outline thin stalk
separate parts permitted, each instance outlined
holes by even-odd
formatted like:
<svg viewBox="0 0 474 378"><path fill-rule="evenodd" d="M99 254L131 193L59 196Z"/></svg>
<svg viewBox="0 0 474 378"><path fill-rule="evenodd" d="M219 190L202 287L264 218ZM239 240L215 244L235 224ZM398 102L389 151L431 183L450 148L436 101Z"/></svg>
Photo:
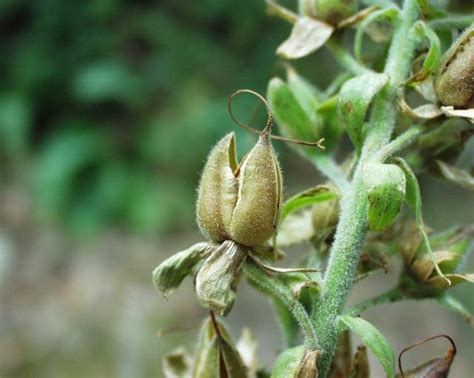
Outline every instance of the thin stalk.
<svg viewBox="0 0 474 378"><path fill-rule="evenodd" d="M400 135L380 150L380 151L375 158L378 161L383 162L394 154L408 147L416 141L418 137L422 134L423 130L421 126L416 126L409 129Z"/></svg>
<svg viewBox="0 0 474 378"><path fill-rule="evenodd" d="M321 377L326 377L335 351L340 330L337 326L337 318L343 313L347 298L352 288L367 227L367 216L368 202L362 175L363 168L372 162L376 161L377 153L389 143L395 123L397 111L396 89L408 76L416 41L410 36L409 30L418 17L419 12L417 0L405 0L401 19L397 25L389 52L388 58L384 72L389 75L389 82L375 99L366 138L363 145L361 156L350 188L342 199L340 219L331 252L322 290L320 303L313 315L323 353L318 361L318 368Z"/></svg>
<svg viewBox="0 0 474 378"><path fill-rule="evenodd" d="M391 303L399 301L405 298L405 297L398 287L391 289L376 296L372 298L366 300L354 306L346 312L353 317L354 316L358 316L362 313L374 307L379 305Z"/></svg>
<svg viewBox="0 0 474 378"><path fill-rule="evenodd" d="M288 310L299 324L304 334L306 347L310 350L320 349L315 329L308 314L301 303L296 298L288 287L282 283L276 278L263 271L251 261L247 261L244 266L244 273L253 285L255 286L263 292L278 299Z"/></svg>
<svg viewBox="0 0 474 378"><path fill-rule="evenodd" d="M369 72L371 70L367 68L359 62L348 52L346 48L333 38L327 41L325 45L337 61L341 67L354 74L354 75L358 75Z"/></svg>
<svg viewBox="0 0 474 378"><path fill-rule="evenodd" d="M350 185L344 173L339 165L334 161L332 157L325 154L319 154L311 158L311 160L315 166L321 173L332 181L341 192L347 191Z"/></svg>

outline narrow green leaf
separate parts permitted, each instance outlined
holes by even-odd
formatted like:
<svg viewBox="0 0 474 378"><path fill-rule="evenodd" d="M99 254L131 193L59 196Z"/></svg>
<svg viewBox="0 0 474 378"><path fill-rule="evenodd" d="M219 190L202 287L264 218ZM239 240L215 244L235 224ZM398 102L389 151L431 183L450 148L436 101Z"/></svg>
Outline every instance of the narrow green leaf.
<svg viewBox="0 0 474 378"><path fill-rule="evenodd" d="M456 298L448 294L444 294L436 299L439 304L449 310L459 315L474 329L474 317L468 309Z"/></svg>
<svg viewBox="0 0 474 378"><path fill-rule="evenodd" d="M359 153L362 145L364 132L364 122L367 111L371 102L375 96L385 85L388 81L388 77L386 74L374 73L365 73L354 78L346 82L341 89L338 100L338 110L339 116L353 144Z"/></svg>
<svg viewBox="0 0 474 378"><path fill-rule="evenodd" d="M289 214L296 211L300 209L311 205L317 203L334 199L340 197L336 189L330 186L324 185L319 185L309 189L295 195L289 198L283 205L282 209L281 220L285 219Z"/></svg>
<svg viewBox="0 0 474 378"><path fill-rule="evenodd" d="M414 210L417 225L422 236L425 247L434 265L437 274L450 286L451 282L442 272L434 256L428 236L426 232L422 215L422 206L421 193L417 178L405 160L401 158L395 158L396 163L398 164L405 173L406 177L406 196L408 205Z"/></svg>
<svg viewBox="0 0 474 378"><path fill-rule="evenodd" d="M361 318L344 315L339 318L341 322L347 326L352 331L356 333L375 355L383 367L388 378L393 378L395 375L395 355L392 348L386 339L377 328L367 321Z"/></svg>
<svg viewBox="0 0 474 378"><path fill-rule="evenodd" d="M288 84L279 78L274 78L270 80L267 91L267 98L270 104L276 123L281 134L286 137L296 139L308 141L314 141L318 139L318 131L319 127L318 123L312 120L312 113L308 113L303 105L299 102L298 98ZM304 152L308 155L313 156L319 152L315 147L306 147L296 146L297 152Z"/></svg>
<svg viewBox="0 0 474 378"><path fill-rule="evenodd" d="M277 54L282 57L288 59L296 59L304 57L315 51L325 43L333 33L334 29L331 25L325 23L309 17L299 17L293 27L290 37L279 46L277 50Z"/></svg>

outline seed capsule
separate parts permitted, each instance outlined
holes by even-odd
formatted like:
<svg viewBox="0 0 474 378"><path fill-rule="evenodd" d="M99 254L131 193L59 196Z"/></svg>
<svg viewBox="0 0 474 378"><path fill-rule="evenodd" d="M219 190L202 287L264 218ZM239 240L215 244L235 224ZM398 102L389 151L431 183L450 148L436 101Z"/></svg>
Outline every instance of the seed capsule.
<svg viewBox="0 0 474 378"><path fill-rule="evenodd" d="M263 134L242 164L238 180L239 181L238 198L232 217L229 230L232 240L247 246L252 246L262 244L272 236L275 231L280 213L282 190L281 171L268 134Z"/></svg>
<svg viewBox="0 0 474 378"><path fill-rule="evenodd" d="M243 161L239 168L237 164L234 133L230 134L223 138L211 152L203 172L198 194L197 209L197 218L200 228L204 234L212 240L218 241L231 240L246 246L255 246L263 243L272 236L276 228L280 212L282 185L281 171L270 140L270 135L265 132L260 137L258 142Z"/></svg>
<svg viewBox="0 0 474 378"><path fill-rule="evenodd" d="M406 178L401 168L393 164L373 164L363 177L366 185L369 204L368 215L368 222L370 230L385 230L393 223L400 210L405 198Z"/></svg>
<svg viewBox="0 0 474 378"><path fill-rule="evenodd" d="M474 23L458 39L445 54L438 69L435 80L435 91L439 101L445 105L461 108L474 108Z"/></svg>
<svg viewBox="0 0 474 378"><path fill-rule="evenodd" d="M201 180L198 191L197 208L197 222L203 234L210 239L219 242L230 239L227 228L230 223L231 216L237 200L237 182L234 173L238 166L236 154L235 137L235 133L230 133L220 140L210 153L201 177Z"/></svg>

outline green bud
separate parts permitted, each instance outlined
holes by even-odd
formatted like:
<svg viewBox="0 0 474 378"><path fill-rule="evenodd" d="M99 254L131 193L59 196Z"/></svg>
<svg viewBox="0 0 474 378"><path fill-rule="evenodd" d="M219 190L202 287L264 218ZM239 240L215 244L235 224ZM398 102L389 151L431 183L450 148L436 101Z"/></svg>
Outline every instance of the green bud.
<svg viewBox="0 0 474 378"><path fill-rule="evenodd" d="M216 312L221 315L226 315L231 309L236 296L235 292L241 273L243 264L247 256L247 250L241 246L231 241L225 241L219 247L215 248L213 252L206 260L199 271L196 277L196 291L202 305Z"/></svg>
<svg viewBox="0 0 474 378"><path fill-rule="evenodd" d="M309 351L304 348L304 346L300 346L292 348L286 350L279 355L274 365L271 376L273 378L311 378L318 377L317 363L317 359L320 353L318 350L313 351Z"/></svg>
<svg viewBox="0 0 474 378"><path fill-rule="evenodd" d="M223 324L216 319L207 319L201 329L192 373L192 377L199 378L208 378L221 377L225 376L231 378L243 378L247 377L247 369L242 361L241 357Z"/></svg>
<svg viewBox="0 0 474 378"><path fill-rule="evenodd" d="M237 199L237 181L234 174L238 167L235 142L235 133L229 133L217 143L210 153L206 164L202 174L198 192L197 207L196 211L198 224L203 234L210 239L220 242L229 239L228 231L228 227Z"/></svg>
<svg viewBox="0 0 474 378"><path fill-rule="evenodd" d="M160 293L167 299L173 290L179 286L185 277L191 274L199 263L208 256L210 255L212 248L208 243L197 243L189 248L170 257L157 267L153 272L153 279L155 286Z"/></svg>
<svg viewBox="0 0 474 378"><path fill-rule="evenodd" d="M400 210L405 198L406 180L405 175L399 166L392 164L384 164L376 163L369 166L364 172L364 180L366 187L369 202L368 217L368 222L370 230L385 230L393 223Z"/></svg>
<svg viewBox="0 0 474 378"><path fill-rule="evenodd" d="M254 246L262 244L272 236L275 231L280 214L282 186L281 170L271 143L269 134L263 133L254 147L238 167L237 162L235 144L235 135L231 133L224 137L211 152L203 172L198 192L197 209L197 219L201 230L209 238L216 241L233 240L245 246Z"/></svg>
<svg viewBox="0 0 474 378"><path fill-rule="evenodd" d="M333 25L337 25L341 21L349 17L354 14L357 10L357 1L353 0L314 0L315 4L314 6L316 18L323 20Z"/></svg>
<svg viewBox="0 0 474 378"><path fill-rule="evenodd" d="M445 54L439 67L435 79L435 91L440 102L446 105L461 108L474 108L474 23L464 32Z"/></svg>

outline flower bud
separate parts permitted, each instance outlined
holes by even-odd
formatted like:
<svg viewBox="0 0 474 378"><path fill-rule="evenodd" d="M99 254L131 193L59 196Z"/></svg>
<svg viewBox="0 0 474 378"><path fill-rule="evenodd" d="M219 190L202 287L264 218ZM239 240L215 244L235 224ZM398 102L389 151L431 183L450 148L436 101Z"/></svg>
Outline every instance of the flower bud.
<svg viewBox="0 0 474 378"><path fill-rule="evenodd" d="M385 230L393 223L400 210L405 198L406 178L401 168L393 164L383 164L377 163L370 165L370 169L364 170L364 181L366 186L369 203L368 216L368 222L370 230Z"/></svg>
<svg viewBox="0 0 474 378"><path fill-rule="evenodd" d="M198 193L197 208L197 219L201 230L209 238L216 241L232 240L246 246L255 246L263 243L272 236L276 228L280 212L282 185L281 171L271 143L269 134L265 132L260 137L258 142L238 167L236 158L235 135L232 133L223 138L211 152L203 172Z"/></svg>
<svg viewBox="0 0 474 378"><path fill-rule="evenodd" d="M357 10L357 1L353 0L316 0L314 5L316 18L323 20L333 25L337 25L341 21L349 17L354 14Z"/></svg>
<svg viewBox="0 0 474 378"><path fill-rule="evenodd" d="M271 378L311 378L318 377L317 361L320 351L316 350L312 351L306 350L303 345L283 351L278 357L273 368Z"/></svg>
<svg viewBox="0 0 474 378"><path fill-rule="evenodd" d="M445 54L439 67L435 79L435 91L439 101L445 105L461 108L474 108L474 25L471 25L458 39Z"/></svg>

